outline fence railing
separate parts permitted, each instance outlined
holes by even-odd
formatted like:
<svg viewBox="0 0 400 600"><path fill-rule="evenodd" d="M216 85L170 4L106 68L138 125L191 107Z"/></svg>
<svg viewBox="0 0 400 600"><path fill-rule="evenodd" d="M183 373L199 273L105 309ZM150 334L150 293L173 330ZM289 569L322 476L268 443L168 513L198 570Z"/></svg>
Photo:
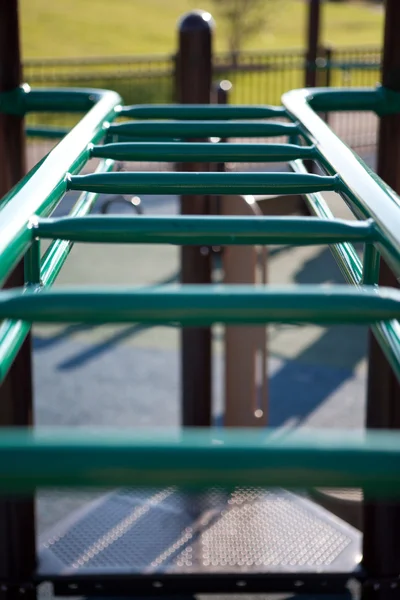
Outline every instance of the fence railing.
<svg viewBox="0 0 400 600"><path fill-rule="evenodd" d="M116 89L128 104L133 99L136 103L169 102L174 100L172 77L175 70L175 55L154 55L156 56L70 59L35 59L26 61L24 65L24 76L27 81L35 86L71 86L80 87L102 83L101 87ZM214 55L214 73L217 79L228 78L234 85L232 102L243 104L264 104L272 102L278 102L285 91L304 86L305 52L300 50L274 51L242 52L238 54L222 53ZM319 84L343 87L370 86L379 78L381 51L379 47L367 47L355 49L321 49L321 56L317 63Z"/></svg>

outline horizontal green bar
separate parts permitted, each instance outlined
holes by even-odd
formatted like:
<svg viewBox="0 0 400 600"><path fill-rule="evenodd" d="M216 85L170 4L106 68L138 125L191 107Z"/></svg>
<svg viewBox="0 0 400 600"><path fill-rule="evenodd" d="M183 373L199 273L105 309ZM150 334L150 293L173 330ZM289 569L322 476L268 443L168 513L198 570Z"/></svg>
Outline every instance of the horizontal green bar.
<svg viewBox="0 0 400 600"><path fill-rule="evenodd" d="M306 159L317 158L317 153L313 147L288 144L242 144L220 143L216 144L208 143L190 143L173 142L169 143L151 142L133 142L129 143L113 143L95 146L91 150L92 157L108 157L116 160L147 161L188 162L194 161L201 162L265 162L294 160L299 158Z"/></svg>
<svg viewBox="0 0 400 600"><path fill-rule="evenodd" d="M306 432L274 430L261 431L215 429L200 431L133 430L37 429L28 431L3 429L0 435L0 493L27 493L38 487L141 486L182 486L186 488L254 486L300 489L315 487L350 487L363 488L365 496L377 498L395 497L400 495L400 437L398 433L312 430Z"/></svg>
<svg viewBox="0 0 400 600"><path fill-rule="evenodd" d="M59 127L45 126L26 126L25 131L27 137L37 137L51 139L58 139L64 137L70 130L70 128Z"/></svg>
<svg viewBox="0 0 400 600"><path fill-rule="evenodd" d="M149 138L147 136L141 137L133 135L133 136L117 134L113 133L105 137L105 144L111 141L114 143L133 143L148 142ZM179 139L173 136L167 137L152 136L151 139L153 143L170 143L180 141Z"/></svg>
<svg viewBox="0 0 400 600"><path fill-rule="evenodd" d="M314 89L310 101L310 106L316 111L375 111L378 101L378 97L375 89L341 89L322 88L318 89Z"/></svg>
<svg viewBox="0 0 400 600"><path fill-rule="evenodd" d="M220 138L237 137L268 137L277 136L294 135L300 131L295 124L289 123L255 121L199 121L162 121L130 122L114 124L110 125L108 131L109 135L115 134L142 137L153 137L160 138L164 137L189 138L222 137Z"/></svg>
<svg viewBox="0 0 400 600"><path fill-rule="evenodd" d="M26 108L26 112L57 112L80 113L85 113L91 109L105 94L110 93L108 90L85 88L37 88L29 91L25 96L24 101Z"/></svg>
<svg viewBox="0 0 400 600"><path fill-rule="evenodd" d="M147 323L178 323L183 326L210 325L214 323L255 324L276 322L295 323L340 323L369 324L400 318L400 291L390 288L354 288L346 285L326 287L308 285L277 288L266 286L215 285L205 286L186 285L182 286L162 286L115 289L93 288L48 289L27 291L17 289L0 291L0 318L20 319L32 322L55 322L116 323L138 322Z"/></svg>
<svg viewBox="0 0 400 600"><path fill-rule="evenodd" d="M284 108L279 106L272 106L242 105L238 106L228 105L205 105L201 104L197 105L156 105L148 105L122 106L117 113L122 116L140 119L148 119L209 120L250 119L262 119L282 116L286 115Z"/></svg>
<svg viewBox="0 0 400 600"><path fill-rule="evenodd" d="M400 94L382 86L373 89L363 88L341 89L323 88L310 90L310 98L309 103L313 110L318 112L333 111L372 111L381 116L392 114L396 114L400 112Z"/></svg>
<svg viewBox="0 0 400 600"><path fill-rule="evenodd" d="M69 190L84 190L93 192L117 194L239 194L299 194L317 191L337 191L341 189L340 177L336 176L323 176L310 174L282 173L223 173L145 172L117 172L105 174L93 174L78 176L67 175L67 185Z"/></svg>
<svg viewBox="0 0 400 600"><path fill-rule="evenodd" d="M6 92L0 93L0 109L1 113L23 116L28 113L37 112L52 112L85 113L88 111L106 95L115 94L107 90L87 88L43 88L31 89L28 84L24 84L14 89ZM114 110L113 119L116 114Z"/></svg>
<svg viewBox="0 0 400 600"><path fill-rule="evenodd" d="M297 245L316 244L330 244L346 241L360 242L373 241L376 236L372 222L359 222L340 220L324 220L311 217L245 217L229 216L225 217L199 216L159 216L133 217L103 216L96 215L78 218L74 217L65 217L39 220L38 224L34 231L34 235L44 239L62 239L77 242L113 243L184 244L234 245L245 244L284 244L288 243Z"/></svg>

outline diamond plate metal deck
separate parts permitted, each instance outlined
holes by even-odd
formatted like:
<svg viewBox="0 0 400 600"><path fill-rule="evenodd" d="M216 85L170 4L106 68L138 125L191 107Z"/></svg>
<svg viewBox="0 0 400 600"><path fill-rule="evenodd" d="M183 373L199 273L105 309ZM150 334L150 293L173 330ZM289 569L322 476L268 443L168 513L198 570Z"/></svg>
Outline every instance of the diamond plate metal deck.
<svg viewBox="0 0 400 600"><path fill-rule="evenodd" d="M122 577L139 575L152 579L156 588L156 577L161 588L162 576L208 576L210 582L217 576L245 577L255 575L299 576L317 574L325 576L355 572L360 559L361 543L359 532L307 499L282 490L272 491L252 488L238 489L231 494L214 489L204 493L186 493L174 487L155 490L117 490L90 504L53 530L40 547L38 576L42 581L66 578L69 582L94 579L98 582L111 575ZM76 585L70 585L70 589L78 589Z"/></svg>

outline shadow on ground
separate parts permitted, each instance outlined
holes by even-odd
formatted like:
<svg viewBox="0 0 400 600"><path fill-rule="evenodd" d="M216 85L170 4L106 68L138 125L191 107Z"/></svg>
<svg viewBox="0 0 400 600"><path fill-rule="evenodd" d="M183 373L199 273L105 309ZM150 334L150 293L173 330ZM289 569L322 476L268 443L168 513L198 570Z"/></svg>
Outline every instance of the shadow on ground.
<svg viewBox="0 0 400 600"><path fill-rule="evenodd" d="M273 359L270 366L270 407L269 424L275 426L284 425L290 418L297 424L303 423L330 397L347 386L345 393L350 396L360 393L360 385L353 386L355 368L366 355L367 332L366 328L353 326L333 326L325 329L321 336L298 354L295 360ZM116 360L113 356L118 346L122 343L133 338L152 326L140 324L134 324L112 334L100 341L88 344L72 342L71 338L76 334L92 330L88 325L69 325L60 332L49 338L34 337L34 347L36 352L48 351L61 344L66 347L64 351L57 353L58 359L55 369L72 375L86 365L93 362L103 365L105 357L111 366ZM328 248L302 265L301 269L295 275L294 279L297 284L312 283L343 283L343 278ZM171 369L171 363L179 371L178 358L175 351L155 348L151 353L159 356L158 364L163 369ZM175 273L159 284L173 283L177 281L179 274ZM135 347L135 360L140 359L140 348ZM130 347L126 347L126 353L134 350ZM168 356L168 360L163 360L161 356ZM340 355L341 361L334 360Z"/></svg>

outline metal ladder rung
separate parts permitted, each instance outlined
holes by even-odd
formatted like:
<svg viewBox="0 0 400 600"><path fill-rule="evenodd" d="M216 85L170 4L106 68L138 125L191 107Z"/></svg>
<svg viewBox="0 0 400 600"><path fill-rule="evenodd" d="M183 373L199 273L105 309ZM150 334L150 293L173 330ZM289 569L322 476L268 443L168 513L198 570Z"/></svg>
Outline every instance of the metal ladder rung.
<svg viewBox="0 0 400 600"><path fill-rule="evenodd" d="M333 244L344 242L372 242L378 239L378 234L372 220L362 222L339 219L324 220L311 217L268 217L248 216L143 216L138 219L134 217L90 215L92 216L39 219L34 229L34 236L44 239L62 239L74 242L116 243L199 244L219 245L286 244L304 245Z"/></svg>
<svg viewBox="0 0 400 600"><path fill-rule="evenodd" d="M276 122L250 121L208 121L204 120L182 121L165 121L127 122L115 124L111 124L107 130L109 135L119 134L133 136L164 137L193 138L218 137L224 138L231 137L267 137L287 135L294 135L300 133L298 126L292 123Z"/></svg>
<svg viewBox="0 0 400 600"><path fill-rule="evenodd" d="M116 160L145 161L190 162L260 162L287 161L299 159L314 159L318 157L318 153L314 146L301 146L293 144L234 144L226 143L212 144L208 143L162 142L122 142L92 146L90 156L100 158L111 158Z"/></svg>
<svg viewBox="0 0 400 600"><path fill-rule="evenodd" d="M75 190L105 193L136 194L263 194L273 193L278 194L298 194L322 191L338 191L342 189L340 176L325 176L309 174L285 173L241 173L165 172L119 172L115 173L80 175L67 175L67 190Z"/></svg>
<svg viewBox="0 0 400 600"><path fill-rule="evenodd" d="M162 105L153 104L149 105L141 105L123 106L116 112L121 116L134 118L147 119L170 119L189 120L196 119L201 120L205 119L209 120L252 119L262 119L282 116L286 116L286 112L284 108L280 106L274 106L262 105L258 106L248 105L237 106L229 105L205 105L201 104L185 105Z"/></svg>
<svg viewBox="0 0 400 600"><path fill-rule="evenodd" d="M161 286L111 289L90 287L86 288L41 289L37 286L21 289L4 290L0 292L0 319L20 319L31 322L54 322L121 323L132 322L153 323L178 323L184 326L202 326L217 323L244 324L264 324L273 322L330 324L338 323L371 324L400 318L400 291L390 288L337 286L325 287L312 285L290 286L284 287L241 285L187 285L169 286Z"/></svg>

